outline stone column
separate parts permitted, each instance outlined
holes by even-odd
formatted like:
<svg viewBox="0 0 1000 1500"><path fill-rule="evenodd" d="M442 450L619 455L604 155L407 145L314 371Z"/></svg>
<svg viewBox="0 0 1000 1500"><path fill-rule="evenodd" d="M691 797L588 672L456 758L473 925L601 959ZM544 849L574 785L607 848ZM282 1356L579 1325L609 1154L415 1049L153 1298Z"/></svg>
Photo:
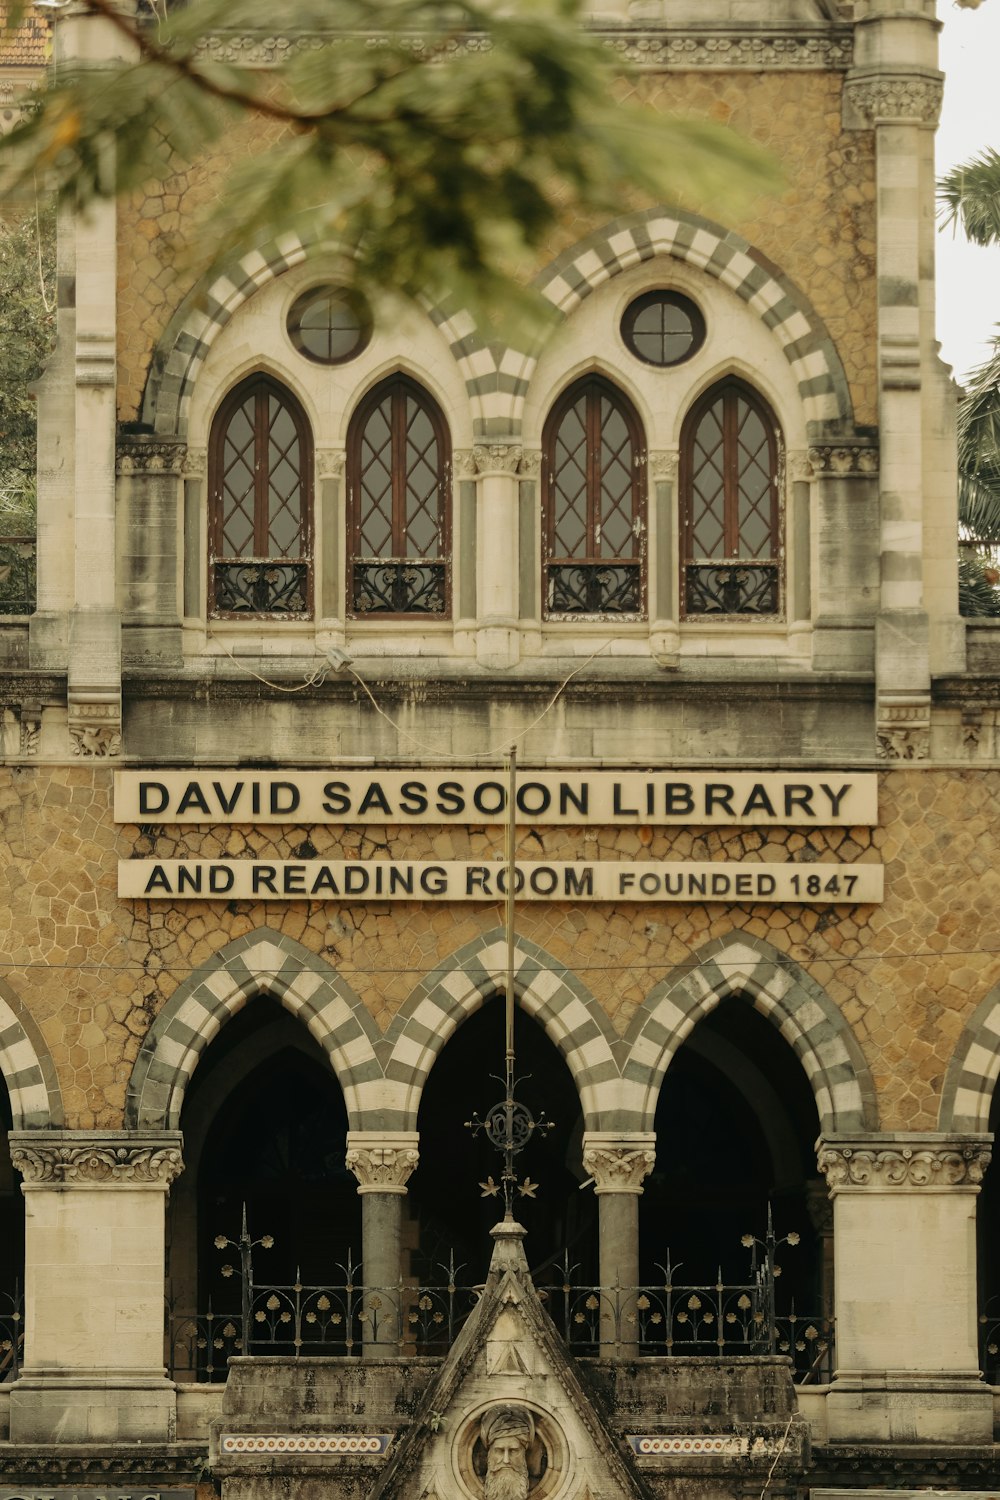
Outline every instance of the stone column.
<svg viewBox="0 0 1000 1500"><path fill-rule="evenodd" d="M993 1440L992 1392L981 1382L976 1335L976 1198L990 1155L989 1137L899 1133L872 1137L835 1136L820 1141L818 1163L834 1202L836 1373L827 1403L830 1442L989 1444Z"/></svg>
<svg viewBox="0 0 1000 1500"><path fill-rule="evenodd" d="M643 1181L655 1164L655 1135L651 1133L629 1134L586 1132L583 1139L583 1161L586 1172L593 1178L599 1206L599 1280L601 1288L601 1356L607 1358L632 1358L638 1353L634 1289L639 1285L638 1201Z"/></svg>
<svg viewBox="0 0 1000 1500"><path fill-rule="evenodd" d="M63 1442L160 1442L173 1440L175 1429L175 1388L164 1370L164 1278L165 1200L170 1184L182 1170L180 1133L60 1131L10 1133L12 1164L22 1175L25 1201L25 1354L21 1377L11 1389L11 1440L20 1444Z"/></svg>
<svg viewBox="0 0 1000 1500"><path fill-rule="evenodd" d="M363 1326L364 1353L368 1358L399 1354L403 1310L400 1304L402 1211L407 1182L419 1160L417 1132L386 1132L350 1131L347 1138L346 1164L359 1180L358 1194L362 1196L362 1282L365 1288L365 1311L368 1315Z"/></svg>
<svg viewBox="0 0 1000 1500"><path fill-rule="evenodd" d="M122 618L122 658L129 664L180 664L182 659L181 624L178 607L181 560L178 554L185 445L183 440L155 438L145 434L128 436L118 442L117 550Z"/></svg>
<svg viewBox="0 0 1000 1500"><path fill-rule="evenodd" d="M478 481L476 525L476 652L479 663L489 668L504 669L516 665L520 657L520 635L518 627L519 488L522 448L509 442L475 446L464 458L464 471ZM463 546L463 567L472 562Z"/></svg>

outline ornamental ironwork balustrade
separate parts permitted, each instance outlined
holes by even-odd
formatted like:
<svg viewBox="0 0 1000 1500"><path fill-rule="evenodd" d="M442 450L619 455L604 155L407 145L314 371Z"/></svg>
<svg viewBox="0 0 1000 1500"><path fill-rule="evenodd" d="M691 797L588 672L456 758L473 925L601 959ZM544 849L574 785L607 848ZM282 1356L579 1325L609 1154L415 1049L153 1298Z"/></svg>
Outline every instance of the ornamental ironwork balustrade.
<svg viewBox="0 0 1000 1500"><path fill-rule="evenodd" d="M642 577L640 560L632 562L551 562L546 564L546 607L548 615L601 615L640 614L642 609Z"/></svg>
<svg viewBox="0 0 1000 1500"><path fill-rule="evenodd" d="M36 607L37 546L35 538L26 536L0 536L0 615L16 616L34 614Z"/></svg>
<svg viewBox="0 0 1000 1500"><path fill-rule="evenodd" d="M13 1291L9 1292L0 1291L0 1382L14 1381L19 1377L23 1352L24 1330L24 1318L23 1297L20 1282L15 1280Z"/></svg>
<svg viewBox="0 0 1000 1500"><path fill-rule="evenodd" d="M689 562L685 564L685 611L688 616L710 617L724 615L777 615L780 611L780 562L776 560L741 562Z"/></svg>
<svg viewBox="0 0 1000 1500"><path fill-rule="evenodd" d="M424 1281L401 1279L395 1286L366 1286L361 1266L349 1259L326 1284L260 1284L254 1280L251 1242L246 1238L221 1242L240 1250L241 1268L229 1270L240 1291L231 1308L194 1313L167 1306L167 1363L175 1380L225 1381L229 1356L244 1355L357 1357L365 1344L385 1355L407 1356L445 1354L483 1293L483 1284L470 1284L452 1256ZM742 1283L687 1284L667 1259L658 1281L639 1287L581 1285L567 1255L538 1291L559 1333L575 1356L609 1359L643 1357L789 1357L796 1383L823 1383L832 1379L834 1346L832 1318L777 1309L775 1250L798 1239L793 1234L780 1241L770 1232L761 1241L747 1235L742 1243L751 1253L750 1276Z"/></svg>
<svg viewBox="0 0 1000 1500"><path fill-rule="evenodd" d="M352 611L355 615L399 614L444 615L447 602L447 559L402 560L354 559L353 566Z"/></svg>
<svg viewBox="0 0 1000 1500"><path fill-rule="evenodd" d="M309 611L309 563L305 561L229 561L215 559L212 568L214 583L214 614L261 614L281 616L306 616Z"/></svg>
<svg viewBox="0 0 1000 1500"><path fill-rule="evenodd" d="M981 1308L978 1315L978 1336L980 1369L987 1384L1000 1386L1000 1297L995 1296L988 1299Z"/></svg>

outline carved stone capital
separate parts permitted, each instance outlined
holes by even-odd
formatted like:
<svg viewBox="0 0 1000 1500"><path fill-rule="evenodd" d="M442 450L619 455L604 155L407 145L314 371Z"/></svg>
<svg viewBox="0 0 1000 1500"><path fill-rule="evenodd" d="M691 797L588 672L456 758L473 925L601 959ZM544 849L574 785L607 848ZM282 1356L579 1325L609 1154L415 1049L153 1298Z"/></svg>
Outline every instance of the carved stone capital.
<svg viewBox="0 0 1000 1500"><path fill-rule="evenodd" d="M351 1132L347 1137L346 1165L358 1178L360 1194L375 1192L402 1194L406 1192L406 1183L418 1164L419 1157L417 1132Z"/></svg>
<svg viewBox="0 0 1000 1500"><path fill-rule="evenodd" d="M316 465L317 473L320 478L340 479L345 471L346 455L343 450L319 448L316 452Z"/></svg>
<svg viewBox="0 0 1000 1500"><path fill-rule="evenodd" d="M183 440L159 438L144 434L128 434L119 437L117 445L116 464L118 474L155 473L178 475L184 473L187 448Z"/></svg>
<svg viewBox="0 0 1000 1500"><path fill-rule="evenodd" d="M918 697L880 700L877 709L876 742L876 756L880 761L922 761L928 759L930 752L930 705L927 698Z"/></svg>
<svg viewBox="0 0 1000 1500"><path fill-rule="evenodd" d="M463 478L477 477L487 474L516 475L521 472L523 451L520 445L511 443L496 443L492 444L477 444L470 450L458 450L454 456L455 471Z"/></svg>
<svg viewBox="0 0 1000 1500"><path fill-rule="evenodd" d="M83 1188L106 1187L167 1189L183 1169L182 1138L180 1132L150 1133L70 1131L51 1132L17 1131L9 1135L13 1167L21 1173L27 1188Z"/></svg>
<svg viewBox="0 0 1000 1500"><path fill-rule="evenodd" d="M679 453L675 450L650 451L648 458L648 471L653 480L672 481L676 479L679 467Z"/></svg>
<svg viewBox="0 0 1000 1500"><path fill-rule="evenodd" d="M808 449L808 463L815 476L848 477L862 476L867 477L877 475L879 468L879 454L877 448L858 444L838 444L834 445L818 445Z"/></svg>
<svg viewBox="0 0 1000 1500"><path fill-rule="evenodd" d="M583 1140L583 1168L594 1181L596 1193L641 1193L644 1180L655 1164L655 1134L643 1134L627 1136L600 1132L587 1132Z"/></svg>
<svg viewBox="0 0 1000 1500"><path fill-rule="evenodd" d="M935 124L939 116L943 92L943 75L938 73L902 72L896 74L875 71L854 73L845 79L845 100L865 126L894 123Z"/></svg>
<svg viewBox="0 0 1000 1500"><path fill-rule="evenodd" d="M104 698L88 695L77 697L71 694L68 704L68 730L73 755L88 759L105 759L119 756L122 748L121 729L121 701L117 696Z"/></svg>
<svg viewBox="0 0 1000 1500"><path fill-rule="evenodd" d="M829 1192L869 1190L875 1191L961 1188L978 1190L991 1158L991 1143L988 1137L941 1136L912 1134L893 1137L856 1138L821 1141L818 1153L818 1169L825 1176Z"/></svg>
<svg viewBox="0 0 1000 1500"><path fill-rule="evenodd" d="M185 477L193 479L204 478L207 472L207 449L200 447L192 447L188 446L182 465L182 472Z"/></svg>

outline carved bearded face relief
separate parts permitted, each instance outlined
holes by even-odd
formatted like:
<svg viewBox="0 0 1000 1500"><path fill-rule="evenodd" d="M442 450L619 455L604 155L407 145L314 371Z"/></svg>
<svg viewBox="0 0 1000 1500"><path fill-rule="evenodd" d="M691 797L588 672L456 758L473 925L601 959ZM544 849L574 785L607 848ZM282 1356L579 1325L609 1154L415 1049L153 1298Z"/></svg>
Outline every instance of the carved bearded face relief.
<svg viewBox="0 0 1000 1500"><path fill-rule="evenodd" d="M481 1419L479 1437L485 1453L485 1470L481 1480L484 1500L527 1500L532 1485L527 1453L535 1441L535 1422L527 1408L509 1404L490 1407Z"/></svg>

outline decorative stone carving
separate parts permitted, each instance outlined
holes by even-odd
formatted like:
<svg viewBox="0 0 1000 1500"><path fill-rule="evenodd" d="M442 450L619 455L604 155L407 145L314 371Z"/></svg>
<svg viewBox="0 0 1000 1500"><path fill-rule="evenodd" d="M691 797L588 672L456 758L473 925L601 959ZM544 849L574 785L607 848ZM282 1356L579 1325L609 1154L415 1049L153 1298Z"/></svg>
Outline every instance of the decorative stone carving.
<svg viewBox="0 0 1000 1500"><path fill-rule="evenodd" d="M350 1132L348 1137L345 1163L358 1179L360 1192L405 1193L407 1181L419 1162L418 1139L417 1133L378 1134L363 1132Z"/></svg>
<svg viewBox="0 0 1000 1500"><path fill-rule="evenodd" d="M86 1140L87 1132L74 1133L72 1137L58 1139L31 1132L15 1132L10 1135L12 1163L28 1185L169 1187L183 1169L180 1135L127 1142L95 1133L92 1140Z"/></svg>
<svg viewBox="0 0 1000 1500"><path fill-rule="evenodd" d="M499 474L516 475L521 472L523 451L520 445L504 443L477 444L470 450L457 450L453 458L455 470L461 477L472 478L485 474Z"/></svg>
<svg viewBox="0 0 1000 1500"><path fill-rule="evenodd" d="M845 98L866 126L891 123L933 124L938 120L943 94L943 77L939 74L911 72L892 74L878 73L850 75L845 81Z"/></svg>
<svg viewBox="0 0 1000 1500"><path fill-rule="evenodd" d="M188 447L182 463L182 473L187 478L205 478L207 471L207 449L200 447Z"/></svg>
<svg viewBox="0 0 1000 1500"><path fill-rule="evenodd" d="M658 30L636 27L605 34L605 45L635 66L657 70L671 68L687 71L693 69L757 70L769 68L828 71L849 69L853 56L852 35L846 30L811 38L779 31L748 36L744 33L671 33L668 37ZM274 35L225 33L206 37L198 47L198 58L259 68L278 66L295 51L317 50L329 40L321 33L305 33L293 39ZM485 36L470 35L449 40L448 57L489 51L493 43ZM431 50L423 38L416 36L401 41L418 54ZM371 44L376 45L379 37L372 35Z"/></svg>
<svg viewBox="0 0 1000 1500"><path fill-rule="evenodd" d="M930 755L930 704L925 698L894 702L879 701L876 734L876 754L878 759L888 761L924 761Z"/></svg>
<svg viewBox="0 0 1000 1500"><path fill-rule="evenodd" d="M485 1470L481 1479L484 1500L526 1500L532 1487L532 1476L529 1470L528 1453L535 1441L536 1425L532 1413L520 1404L499 1403L488 1408L480 1420L480 1441L485 1452Z"/></svg>
<svg viewBox="0 0 1000 1500"><path fill-rule="evenodd" d="M835 446L816 446L808 449L808 463L815 476L875 476L879 469L879 449L869 446L839 444Z"/></svg>
<svg viewBox="0 0 1000 1500"><path fill-rule="evenodd" d="M654 480L669 481L675 481L679 467L679 453L674 450L651 451L648 456L648 466L650 475Z"/></svg>
<svg viewBox="0 0 1000 1500"><path fill-rule="evenodd" d="M121 701L117 699L102 702L90 699L75 700L71 698L69 704L68 724L72 753L82 758L110 758L121 754Z"/></svg>
<svg viewBox="0 0 1000 1500"><path fill-rule="evenodd" d="M983 717L982 710L976 706L962 709L961 718L961 731L963 747L971 752L975 752L980 747L983 725Z"/></svg>
<svg viewBox="0 0 1000 1500"><path fill-rule="evenodd" d="M26 758L38 755L41 724L41 710L39 706L32 706L24 705L21 710L19 727L20 735L20 754Z"/></svg>
<svg viewBox="0 0 1000 1500"><path fill-rule="evenodd" d="M631 1138L602 1138L598 1134L588 1134L583 1139L583 1164L588 1175L594 1179L596 1193L641 1193L642 1183L655 1164L655 1138L651 1136Z"/></svg>
<svg viewBox="0 0 1000 1500"><path fill-rule="evenodd" d="M818 1155L818 1169L825 1176L829 1190L941 1187L979 1187L991 1158L991 1147L983 1141L899 1144L883 1144L873 1141L854 1144L823 1143Z"/></svg>
<svg viewBox="0 0 1000 1500"><path fill-rule="evenodd" d="M122 474L145 473L160 473L178 475L186 472L185 463L187 456L186 444L178 440L157 438L145 435L129 435L119 438L117 446L117 473Z"/></svg>
<svg viewBox="0 0 1000 1500"><path fill-rule="evenodd" d="M316 463L317 473L320 478L339 479L344 475L346 456L344 450L319 448L316 452Z"/></svg>

